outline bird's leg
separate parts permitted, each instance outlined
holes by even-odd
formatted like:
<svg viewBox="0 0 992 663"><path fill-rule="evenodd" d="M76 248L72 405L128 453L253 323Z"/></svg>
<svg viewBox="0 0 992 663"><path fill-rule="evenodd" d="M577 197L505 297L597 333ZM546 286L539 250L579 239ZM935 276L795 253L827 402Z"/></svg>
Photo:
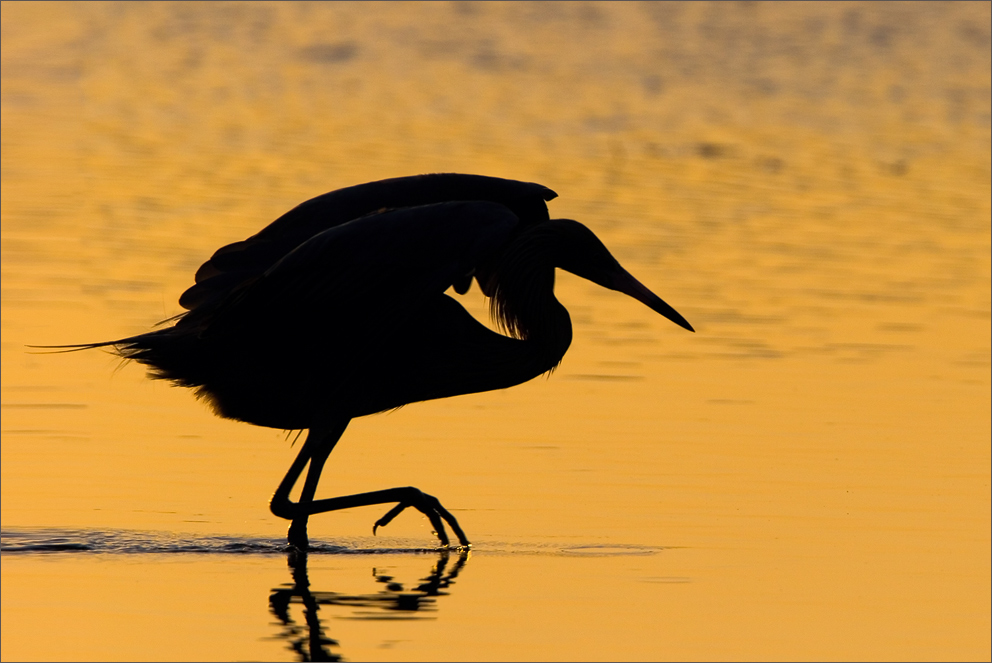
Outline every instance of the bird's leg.
<svg viewBox="0 0 992 663"><path fill-rule="evenodd" d="M406 499L402 500L375 523L373 527L373 535L379 527L384 527L407 508L411 507L415 508L428 517L434 527L437 534L443 545L448 546L448 541L441 519L447 521L463 546L470 545L459 525L453 515L443 507L437 498L426 494L413 487L393 489L395 491L411 491Z"/></svg>
<svg viewBox="0 0 992 663"><path fill-rule="evenodd" d="M289 530L289 544L305 551L308 545L307 522L310 515L355 507L397 502L397 505L375 523L373 533L380 527L387 524L407 508L414 508L428 517L441 544L446 547L450 544L443 522L450 525L462 546L470 546L469 542L454 516L434 497L412 487L402 487L347 496L317 500L313 499L324 463L348 424L347 420L333 424L312 427L302 448L271 499L270 508L274 515L293 521ZM288 496L308 461L310 465L299 503L293 503Z"/></svg>
<svg viewBox="0 0 992 663"><path fill-rule="evenodd" d="M415 508L429 519L442 546L449 546L449 540L443 522L448 523L459 540L460 545L467 546L471 545L454 516L434 497L425 493L414 487L399 487L389 489L347 496L323 499L313 501L309 508L310 514L320 513L348 508L395 502L399 504L374 524L373 533L380 527L385 525L407 508Z"/></svg>
<svg viewBox="0 0 992 663"><path fill-rule="evenodd" d="M270 509L277 516L292 520L288 535L288 542L301 550L306 550L308 546L307 525L309 516L312 512L310 508L323 467L329 455L347 426L349 419L335 425L315 426L309 430L305 443L270 501ZM294 504L289 498L289 494L308 462L309 468L299 502Z"/></svg>
<svg viewBox="0 0 992 663"><path fill-rule="evenodd" d="M323 467L337 440L335 440L329 444L317 444L310 457L308 471L298 504L298 512L292 521L288 533L288 542L301 550L306 550L308 546L307 526L310 513L309 508L313 500Z"/></svg>

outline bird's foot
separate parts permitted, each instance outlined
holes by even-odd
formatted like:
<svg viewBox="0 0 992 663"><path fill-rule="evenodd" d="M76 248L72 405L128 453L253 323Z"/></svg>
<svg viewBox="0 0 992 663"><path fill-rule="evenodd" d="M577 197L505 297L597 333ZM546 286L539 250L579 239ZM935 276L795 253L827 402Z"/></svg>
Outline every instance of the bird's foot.
<svg viewBox="0 0 992 663"><path fill-rule="evenodd" d="M300 551L307 551L309 548L309 541L307 531L307 520L300 521L294 520L290 526L288 532L288 544Z"/></svg>
<svg viewBox="0 0 992 663"><path fill-rule="evenodd" d="M471 545L455 518L448 510L443 507L438 499L413 487L409 487L405 489L407 496L374 524L373 529L374 536L378 528L386 525L407 508L412 507L424 514L430 521L440 542L443 547L448 547L450 543L444 526L444 522L448 523L457 537L461 547L470 547Z"/></svg>

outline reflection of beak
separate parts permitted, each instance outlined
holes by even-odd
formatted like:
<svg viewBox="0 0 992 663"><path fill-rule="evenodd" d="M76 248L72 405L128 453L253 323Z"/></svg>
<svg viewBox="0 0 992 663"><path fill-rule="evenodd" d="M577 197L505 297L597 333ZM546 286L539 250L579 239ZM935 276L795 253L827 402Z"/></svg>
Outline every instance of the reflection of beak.
<svg viewBox="0 0 992 663"><path fill-rule="evenodd" d="M668 304L638 281L629 273L618 266L619 271L614 274L612 282L608 287L625 294L639 301L676 324L694 333L693 328L687 320Z"/></svg>

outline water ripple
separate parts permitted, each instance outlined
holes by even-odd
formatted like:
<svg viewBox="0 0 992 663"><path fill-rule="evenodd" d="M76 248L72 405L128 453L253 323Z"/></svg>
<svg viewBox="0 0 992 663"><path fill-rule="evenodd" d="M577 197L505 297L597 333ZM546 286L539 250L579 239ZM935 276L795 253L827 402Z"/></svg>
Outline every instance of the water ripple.
<svg viewBox="0 0 992 663"><path fill-rule="evenodd" d="M193 554L282 555L292 552L285 539L238 536L209 536L153 531L26 528L0 530L0 554L10 555L68 553L133 555L148 554ZM599 544L587 543L484 541L471 548L472 552L493 555L585 556L604 557L658 554L669 547L621 543ZM425 546L420 541L385 537L366 537L332 542L311 540L309 555L322 555L434 554L460 550Z"/></svg>
<svg viewBox="0 0 992 663"><path fill-rule="evenodd" d="M284 538L261 538L238 536L199 536L147 531L109 530L3 529L0 533L0 554L61 553L130 554L284 554L291 551ZM382 546L370 546L351 541L331 543L315 541L311 543L310 554L382 554L435 552L435 548L408 546L387 539Z"/></svg>

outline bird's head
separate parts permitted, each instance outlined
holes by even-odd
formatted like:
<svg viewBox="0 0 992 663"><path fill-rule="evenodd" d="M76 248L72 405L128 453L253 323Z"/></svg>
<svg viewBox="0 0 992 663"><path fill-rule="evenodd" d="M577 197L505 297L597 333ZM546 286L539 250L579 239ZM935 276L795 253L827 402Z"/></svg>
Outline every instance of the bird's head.
<svg viewBox="0 0 992 663"><path fill-rule="evenodd" d="M547 230L552 230L555 236L554 259L555 266L606 288L627 294L678 325L690 331L695 331L687 320L673 308L643 285L621 266L595 234L581 223L566 219L555 219L543 224Z"/></svg>

